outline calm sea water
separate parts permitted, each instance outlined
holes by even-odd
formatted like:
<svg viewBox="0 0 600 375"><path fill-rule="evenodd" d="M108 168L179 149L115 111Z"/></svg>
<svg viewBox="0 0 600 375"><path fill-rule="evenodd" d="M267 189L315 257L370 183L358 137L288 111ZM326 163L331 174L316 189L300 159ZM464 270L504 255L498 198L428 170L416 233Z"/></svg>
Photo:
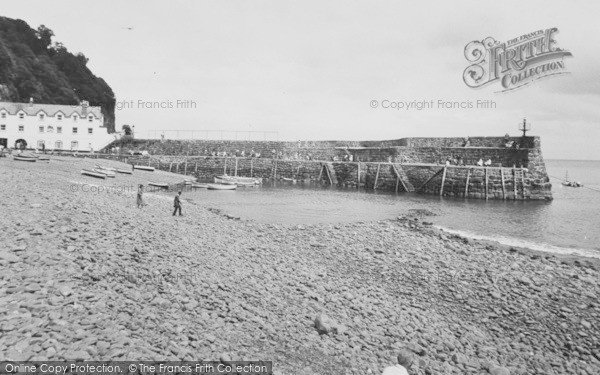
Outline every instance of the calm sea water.
<svg viewBox="0 0 600 375"><path fill-rule="evenodd" d="M406 194L373 193L351 189L334 189L317 185L296 184L281 182L256 188L241 188L236 191L201 191L185 194L187 198L234 215L266 223L299 224L348 222L379 220L405 215L416 209L429 211L435 215L422 218L447 230L475 238L495 240L510 245L563 253L577 253L600 258L600 161L581 161L547 160L546 165L549 175L563 179L567 170L570 179L582 182L585 188L571 188L562 186L560 180L552 179L554 201L548 202L491 201L455 199Z"/></svg>

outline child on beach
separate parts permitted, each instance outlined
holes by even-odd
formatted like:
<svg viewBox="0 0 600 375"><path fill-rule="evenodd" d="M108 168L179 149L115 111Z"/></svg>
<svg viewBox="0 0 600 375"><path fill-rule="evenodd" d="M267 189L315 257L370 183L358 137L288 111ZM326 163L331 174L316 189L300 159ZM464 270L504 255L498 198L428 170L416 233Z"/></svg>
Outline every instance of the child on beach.
<svg viewBox="0 0 600 375"><path fill-rule="evenodd" d="M142 198L143 192L143 186L141 183L138 187L137 198L137 206L138 208L142 208L144 204L143 203L143 196Z"/></svg>

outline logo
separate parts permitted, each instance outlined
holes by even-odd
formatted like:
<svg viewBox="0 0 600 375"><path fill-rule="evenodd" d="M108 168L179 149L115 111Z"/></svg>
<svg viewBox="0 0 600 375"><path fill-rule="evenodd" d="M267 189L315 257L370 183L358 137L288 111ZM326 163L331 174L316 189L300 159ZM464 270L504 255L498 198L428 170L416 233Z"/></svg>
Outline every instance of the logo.
<svg viewBox="0 0 600 375"><path fill-rule="evenodd" d="M502 43L491 37L486 38L481 41L474 41L467 44L464 51L465 57L471 64L464 70L463 79L466 85L472 88L477 88L497 82L501 85L502 89L498 92L510 91L527 85L541 78L569 73L565 70L564 58L572 56L570 52L557 47L554 36L558 31L557 27L544 30L539 30L521 36Z"/></svg>

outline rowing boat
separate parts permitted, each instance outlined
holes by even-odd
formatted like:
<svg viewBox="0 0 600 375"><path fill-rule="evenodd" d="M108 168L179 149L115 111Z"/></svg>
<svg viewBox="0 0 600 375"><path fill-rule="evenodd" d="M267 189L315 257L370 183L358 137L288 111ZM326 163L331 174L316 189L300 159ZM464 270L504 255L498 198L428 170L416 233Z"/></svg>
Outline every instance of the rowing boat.
<svg viewBox="0 0 600 375"><path fill-rule="evenodd" d="M133 172L129 170L117 169L116 170L117 173L128 174L133 174Z"/></svg>
<svg viewBox="0 0 600 375"><path fill-rule="evenodd" d="M81 174L97 178L105 179L106 177L106 175L102 173L100 173L90 170L81 170Z"/></svg>
<svg viewBox="0 0 600 375"><path fill-rule="evenodd" d="M111 171L106 170L97 168L94 168L93 170L94 172L103 174L107 177L115 178L116 177L116 173Z"/></svg>
<svg viewBox="0 0 600 375"><path fill-rule="evenodd" d="M254 185L259 184L262 182L260 180L255 178L249 177L242 177L222 175L220 176L215 176L214 181L216 182L214 183L227 184L250 185Z"/></svg>
<svg viewBox="0 0 600 375"><path fill-rule="evenodd" d="M116 172L116 168L110 167L108 167L97 165L94 167L97 169L105 170L109 171Z"/></svg>
<svg viewBox="0 0 600 375"><path fill-rule="evenodd" d="M148 184L150 186L158 187L168 189L169 185L165 183L158 183L149 181Z"/></svg>
<svg viewBox="0 0 600 375"><path fill-rule="evenodd" d="M154 172L156 168L148 166L134 165L133 168L136 169L145 171Z"/></svg>
<svg viewBox="0 0 600 375"><path fill-rule="evenodd" d="M15 160L19 161L36 162L37 160L37 158L32 157L16 156L16 155L12 158Z"/></svg>
<svg viewBox="0 0 600 375"><path fill-rule="evenodd" d="M199 188L203 189L208 187L208 185L206 184L200 184L192 183L191 186L193 188Z"/></svg>
<svg viewBox="0 0 600 375"><path fill-rule="evenodd" d="M214 183L216 184L207 184L207 189L210 190L235 190L237 187L238 186L234 184L232 185Z"/></svg>

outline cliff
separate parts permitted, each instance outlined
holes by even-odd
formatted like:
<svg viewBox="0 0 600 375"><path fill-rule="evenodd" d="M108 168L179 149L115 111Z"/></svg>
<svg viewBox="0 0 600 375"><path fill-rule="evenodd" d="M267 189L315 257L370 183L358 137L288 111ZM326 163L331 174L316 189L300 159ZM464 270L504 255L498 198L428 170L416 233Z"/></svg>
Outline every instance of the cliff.
<svg viewBox="0 0 600 375"><path fill-rule="evenodd" d="M81 53L73 54L61 43L56 42L52 43L53 31L42 25L35 30L22 20L16 20L0 16L0 101L28 102L31 97L37 103L60 104L78 104L82 100L87 100L93 106L101 106L105 124L110 134L115 131L115 99L113 91L103 79L94 75L87 66L88 59Z"/></svg>

